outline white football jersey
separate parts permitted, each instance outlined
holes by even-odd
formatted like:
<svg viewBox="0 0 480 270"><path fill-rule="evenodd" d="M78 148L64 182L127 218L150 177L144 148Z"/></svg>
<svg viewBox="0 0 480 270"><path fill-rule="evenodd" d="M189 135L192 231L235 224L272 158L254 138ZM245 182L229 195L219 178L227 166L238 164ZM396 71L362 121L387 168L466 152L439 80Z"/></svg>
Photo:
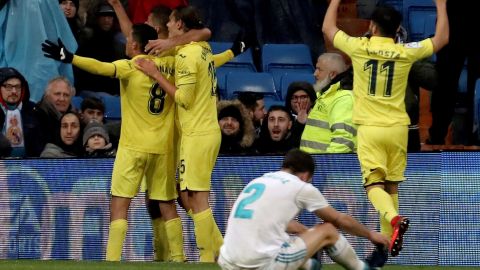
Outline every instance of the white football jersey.
<svg viewBox="0 0 480 270"><path fill-rule="evenodd" d="M272 173L268 173L259 178L252 180L243 190L237 199L230 214L224 240L224 244L221 248L221 254L228 261L238 266L250 268L258 267L270 262L280 249L283 243L289 240L289 236L286 232L288 223L295 218L303 208L311 212L329 206L328 202L317 188L293 175L282 171Z"/></svg>

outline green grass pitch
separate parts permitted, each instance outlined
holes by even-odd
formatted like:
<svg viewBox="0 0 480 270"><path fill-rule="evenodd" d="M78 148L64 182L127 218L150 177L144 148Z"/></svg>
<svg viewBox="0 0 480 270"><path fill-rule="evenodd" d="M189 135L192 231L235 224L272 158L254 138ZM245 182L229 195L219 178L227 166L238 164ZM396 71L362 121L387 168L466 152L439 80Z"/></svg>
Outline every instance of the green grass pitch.
<svg viewBox="0 0 480 270"><path fill-rule="evenodd" d="M30 260L0 260L0 269L5 270L81 270L85 269L90 270L151 270L208 270L221 270L218 266L214 264L178 263L139 262L123 262L115 263L111 262L89 261L66 261L56 260L52 261ZM465 270L480 270L480 267L458 267L418 266L406 266L388 265L383 268L385 270ZM324 265L323 270L337 270L344 269L337 265Z"/></svg>

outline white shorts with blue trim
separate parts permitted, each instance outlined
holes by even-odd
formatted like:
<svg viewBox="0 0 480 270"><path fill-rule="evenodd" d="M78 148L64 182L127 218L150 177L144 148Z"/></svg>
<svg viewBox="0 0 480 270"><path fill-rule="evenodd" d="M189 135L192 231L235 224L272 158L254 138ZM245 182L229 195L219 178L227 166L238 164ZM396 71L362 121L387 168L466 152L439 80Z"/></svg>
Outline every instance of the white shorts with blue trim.
<svg viewBox="0 0 480 270"><path fill-rule="evenodd" d="M296 236L291 236L289 240L283 243L279 251L275 257L273 257L271 261L260 267L256 268L247 268L238 266L231 262L227 261L224 257L220 255L218 262L219 266L224 270L244 270L248 269L265 270L296 270L301 267L307 258L306 257L307 251L305 242L300 237Z"/></svg>

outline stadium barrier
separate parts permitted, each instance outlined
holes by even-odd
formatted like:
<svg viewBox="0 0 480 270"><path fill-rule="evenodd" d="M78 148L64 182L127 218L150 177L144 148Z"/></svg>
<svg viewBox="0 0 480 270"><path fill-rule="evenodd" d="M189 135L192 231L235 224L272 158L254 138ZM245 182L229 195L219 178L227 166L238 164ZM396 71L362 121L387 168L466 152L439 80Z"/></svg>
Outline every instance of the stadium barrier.
<svg viewBox="0 0 480 270"><path fill-rule="evenodd" d="M104 258L109 222L109 189L113 159L31 159L27 160L0 160L0 259L57 259L100 260ZM388 263L415 265L465 265L480 266L480 250L475 248L480 242L480 210L480 152L443 152L410 154L406 174L408 181L401 185L400 196L401 213L411 218L411 227L405 238L404 249L399 257L393 258ZM333 206L352 215L371 228L378 228L378 216L367 200L362 187L359 166L355 155L315 155L317 170L313 181ZM283 157L271 156L256 157L219 157L213 174L211 202L218 225L224 232L229 212L238 194L249 180L264 173L277 170ZM150 222L143 202L143 194L139 194L132 202L129 214L129 227L122 258L130 261L150 261L153 257ZM185 249L188 259L193 261L198 259L193 232L193 223L181 212L184 227ZM372 245L364 239L347 236L361 257L365 257L372 249ZM319 221L309 213L300 213L300 222L311 225Z"/></svg>

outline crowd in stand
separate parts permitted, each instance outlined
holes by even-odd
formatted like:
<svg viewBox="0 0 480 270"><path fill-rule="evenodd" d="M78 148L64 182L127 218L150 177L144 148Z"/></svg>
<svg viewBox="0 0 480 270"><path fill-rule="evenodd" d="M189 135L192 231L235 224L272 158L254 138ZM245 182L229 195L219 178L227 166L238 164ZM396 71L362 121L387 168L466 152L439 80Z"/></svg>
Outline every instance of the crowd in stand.
<svg viewBox="0 0 480 270"><path fill-rule="evenodd" d="M307 82L295 82L290 85L284 106L273 105L266 111L262 95L257 93L241 93L236 100L222 101L218 103L218 122L222 132L221 154L282 154L292 148L300 148L311 153L347 153L356 151L356 127L351 122L351 70L336 54L326 53L318 59L315 75L317 83L313 86ZM0 137L0 156L5 157L64 157L113 156L116 151L98 151L94 154L83 137L88 131L89 118L99 122L96 130L102 129L106 146L115 149L118 143L120 122L105 122L102 115L105 111L105 106L99 98L103 95L119 95L119 79L89 73L74 66L75 81L74 85L65 77L51 78L40 101L35 104L31 101L28 82L21 73L13 68L1 68L0 73L1 94L0 99L1 106L0 119L2 126ZM90 9L80 14L81 6L78 0L59 0L59 5L78 44L76 55L93 58L100 61L109 62L125 58L126 33L120 31L115 5L121 3L119 0L109 1L113 6L104 1L91 1L87 5ZM410 114L412 126L417 128L410 134L409 150L416 151L420 150L418 131L418 103ZM71 98L76 95L80 95L85 98L80 108L72 108ZM139 18L142 8L134 0L130 4ZM432 65L424 61L413 66L412 73L421 65ZM420 82L412 85L414 89L427 84ZM171 43L163 43L158 46L172 47ZM168 34L161 35L162 31L158 31L160 38L167 38ZM151 12L167 12L157 8ZM166 25L166 22L155 22L159 25ZM418 92L413 99L418 100ZM431 82L437 81L427 78Z"/></svg>

